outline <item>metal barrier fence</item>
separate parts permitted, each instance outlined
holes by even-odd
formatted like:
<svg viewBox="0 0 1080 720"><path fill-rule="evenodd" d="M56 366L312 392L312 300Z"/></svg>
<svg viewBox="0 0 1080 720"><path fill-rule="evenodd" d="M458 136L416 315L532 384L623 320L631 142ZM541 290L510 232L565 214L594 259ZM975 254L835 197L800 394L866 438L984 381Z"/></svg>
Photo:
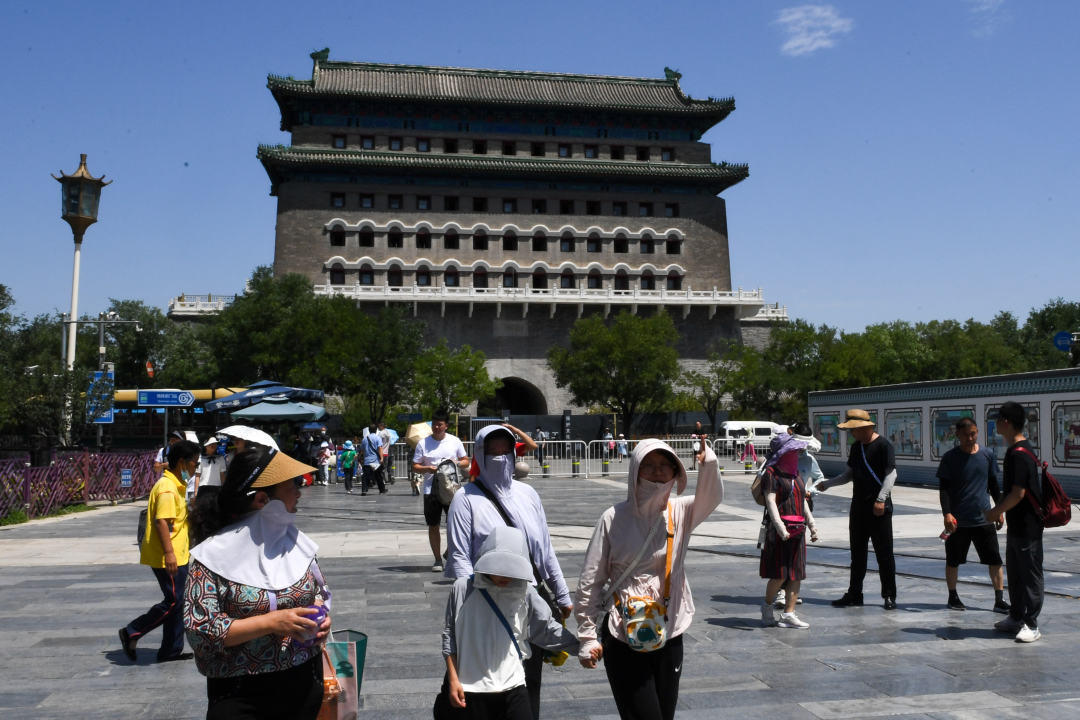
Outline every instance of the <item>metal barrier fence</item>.
<svg viewBox="0 0 1080 720"><path fill-rule="evenodd" d="M154 453L101 453L76 452L56 454L48 467L30 467L26 462L12 461L0 461L0 517L6 517L21 510L30 518L41 517L68 505L98 500L132 499L148 494L156 479L153 472ZM122 486L122 470L130 470L130 485Z"/></svg>
<svg viewBox="0 0 1080 720"><path fill-rule="evenodd" d="M568 441L545 441L538 449L520 458L530 465L530 478L559 477L602 477L626 472L630 454L640 440L610 441L598 440L587 442L578 440ZM391 447L391 477L396 481L408 481L413 453L406 443L399 442ZM698 440L689 438L669 438L664 440L673 449L689 471L697 470L694 455ZM745 440L717 439L709 443L720 460L735 462L742 457ZM759 460L764 458L768 444L754 443ZM472 455L473 442L463 442L467 454Z"/></svg>

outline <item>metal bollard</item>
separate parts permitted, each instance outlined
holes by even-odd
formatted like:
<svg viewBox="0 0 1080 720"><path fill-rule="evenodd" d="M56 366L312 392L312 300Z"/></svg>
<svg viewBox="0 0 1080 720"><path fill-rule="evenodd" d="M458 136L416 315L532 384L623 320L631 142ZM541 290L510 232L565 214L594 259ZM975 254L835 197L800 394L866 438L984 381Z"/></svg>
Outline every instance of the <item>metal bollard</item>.
<svg viewBox="0 0 1080 720"><path fill-rule="evenodd" d="M550 464L545 462L542 466L542 474L544 477L548 477L550 473Z"/></svg>
<svg viewBox="0 0 1080 720"><path fill-rule="evenodd" d="M605 456L602 461L602 475L609 475L609 469L610 463L609 459Z"/></svg>
<svg viewBox="0 0 1080 720"><path fill-rule="evenodd" d="M571 462L572 470L572 474L576 475L580 473L580 458L574 457Z"/></svg>

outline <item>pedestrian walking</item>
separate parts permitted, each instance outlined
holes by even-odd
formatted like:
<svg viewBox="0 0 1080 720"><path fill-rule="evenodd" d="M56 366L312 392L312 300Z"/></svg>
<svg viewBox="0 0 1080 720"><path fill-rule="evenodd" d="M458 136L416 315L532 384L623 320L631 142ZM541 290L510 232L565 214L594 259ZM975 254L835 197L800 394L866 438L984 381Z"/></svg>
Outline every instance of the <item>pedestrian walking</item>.
<svg viewBox="0 0 1080 720"><path fill-rule="evenodd" d="M355 448L353 441L347 439L344 444L342 452L338 455L338 464L341 469L344 482L347 494L352 494L352 488L356 473L358 462L358 454Z"/></svg>
<svg viewBox="0 0 1080 720"><path fill-rule="evenodd" d="M188 492L189 505L200 492L216 492L222 483L225 470L225 457L218 452L219 441L216 435L212 435L203 443L203 452L200 457L198 470L195 479L195 483L189 483Z"/></svg>
<svg viewBox="0 0 1080 720"><path fill-rule="evenodd" d="M323 698L321 645L330 628L330 595L315 556L319 547L295 526L297 504L302 494L295 479L314 469L275 449L252 444L235 458L217 497L198 500L192 514L192 563L185 595L184 627L195 656L197 670L207 678L208 720L258 719L315 720Z"/></svg>
<svg viewBox="0 0 1080 720"><path fill-rule="evenodd" d="M444 568L441 547L440 525L443 514L447 512L450 506L443 506L433 488L434 474L440 462L449 459L455 461L461 470L467 470L469 466L469 459L459 438L447 432L449 417L445 410L438 410L432 416L432 434L418 442L414 451L411 469L422 476L423 508L424 517L428 530L429 542L434 558L432 572L443 572Z"/></svg>
<svg viewBox="0 0 1080 720"><path fill-rule="evenodd" d="M995 624L996 631L1013 634L1017 642L1031 643L1043 637L1037 621L1043 605L1043 525L1034 507L1042 503L1041 480L1033 446L1024 435L1026 414L1023 406L1010 400L1000 407L996 416L996 431L1008 446L1003 463L1003 489L1006 495L983 515L988 522L999 523L1004 515L1006 526L1006 565L1009 581L1009 616Z"/></svg>
<svg viewBox="0 0 1080 720"><path fill-rule="evenodd" d="M552 545L545 512L539 496L531 486L513 478L517 453L515 443L520 438L527 452L534 442L515 427L507 425L489 425L480 429L475 437L474 461L478 473L476 479L456 494L449 510L447 527L448 559L445 575L452 578L464 578L474 574L484 543L496 529L511 526L521 530L527 542L528 556L534 571L529 577L541 583L539 591L562 619L568 618L574 606ZM534 719L539 717L543 656L543 648L535 647L524 656L524 673Z"/></svg>
<svg viewBox="0 0 1080 720"><path fill-rule="evenodd" d="M329 486L329 469L332 453L328 441L322 441L319 445L319 449L317 457L317 469L320 485L325 486Z"/></svg>
<svg viewBox="0 0 1080 720"><path fill-rule="evenodd" d="M955 432L959 445L947 451L941 459L937 473L939 484L939 498L944 524L946 565L945 574L948 593L947 606L954 610L966 610L965 606L959 596L957 587L959 566L966 563L970 546L974 544L980 563L987 565L995 596L993 611L1004 614L1010 609L1003 596L1003 571L996 524L987 520L984 514L991 506L990 497L996 503L1000 502L1001 496L997 475L996 458L991 450L978 446L978 426L971 418L961 418L955 425Z"/></svg>
<svg viewBox="0 0 1080 720"><path fill-rule="evenodd" d="M877 560L884 610L896 610L896 588L892 522L893 508L891 493L897 477L893 445L876 432L876 423L864 409L851 409L846 412L846 420L836 427L848 430L855 439L849 450L846 470L840 476L818 482L816 488L823 492L832 487L853 481L852 498L849 511L849 541L851 557L849 587L842 597L832 602L833 607L863 606L863 583L867 568L868 542L872 542Z"/></svg>
<svg viewBox="0 0 1080 720"><path fill-rule="evenodd" d="M472 574L456 579L447 601L445 622L442 637L442 650L447 669L442 690L434 708L434 718L464 718L512 720L532 720L535 715L526 683L525 663L540 650L577 650L579 642L572 632L566 629L532 585L533 575L529 544L524 533L516 528L503 525L492 529L480 546Z"/></svg>
<svg viewBox="0 0 1080 720"><path fill-rule="evenodd" d="M162 639L156 658L160 662L191 658L183 653L184 644L182 615L183 609L182 599L188 570L189 552L186 493L186 484L193 479L199 463L200 450L198 444L181 439L168 447L167 467L150 491L144 536L140 546L140 563L150 567L162 592L163 599L120 630L119 635L122 648L129 660L136 661L136 644L151 630L162 626Z"/></svg>
<svg viewBox="0 0 1080 720"><path fill-rule="evenodd" d="M784 628L807 629L809 625L795 613L801 582L806 577L806 531L810 532L811 541L816 542L818 538L815 522L808 503L805 487L798 470L800 452L807 447L807 442L788 433L774 436L770 444L770 455L762 474L761 485L765 500L768 521L764 544L760 555L759 576L768 580L761 612L763 626L777 625ZM774 600L783 586L785 606L778 618L774 610Z"/></svg>
<svg viewBox="0 0 1080 720"><path fill-rule="evenodd" d="M377 484L380 495L387 492L381 469L382 465L382 441L377 431L376 423L371 423L368 427L361 444L362 456L362 495L367 495L370 488Z"/></svg>
<svg viewBox="0 0 1080 720"><path fill-rule="evenodd" d="M381 421L377 423L378 433L381 442L380 451L380 472L387 487L394 485L393 468L391 450L393 442L391 436L391 432L387 427L385 422Z"/></svg>
<svg viewBox="0 0 1080 720"><path fill-rule="evenodd" d="M605 510L596 525L585 556L575 600L580 645L579 658L583 666L593 668L602 659L620 717L626 720L671 720L674 716L683 662L683 637L695 612L685 568L691 532L707 518L724 497L716 456L706 444L697 456L699 471L695 496L670 498L673 488L680 496L686 487L688 474L672 448L660 440L648 439L636 444L629 462L627 500Z"/></svg>
<svg viewBox="0 0 1080 720"><path fill-rule="evenodd" d="M629 455L628 448L628 442L624 434L620 433L617 443L618 458L620 462L627 460Z"/></svg>

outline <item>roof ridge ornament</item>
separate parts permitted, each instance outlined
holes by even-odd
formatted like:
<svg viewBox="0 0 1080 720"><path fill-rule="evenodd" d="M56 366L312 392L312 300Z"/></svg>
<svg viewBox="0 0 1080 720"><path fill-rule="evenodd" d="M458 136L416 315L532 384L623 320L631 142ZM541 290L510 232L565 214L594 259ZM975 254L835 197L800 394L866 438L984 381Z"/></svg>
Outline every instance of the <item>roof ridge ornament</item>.
<svg viewBox="0 0 1080 720"><path fill-rule="evenodd" d="M313 62L312 79L311 84L313 88L315 86L319 72L320 63L328 62L330 49L327 47L313 52L309 54Z"/></svg>
<svg viewBox="0 0 1080 720"><path fill-rule="evenodd" d="M669 67L665 66L664 69L665 79L670 82L678 83L682 76L682 73Z"/></svg>

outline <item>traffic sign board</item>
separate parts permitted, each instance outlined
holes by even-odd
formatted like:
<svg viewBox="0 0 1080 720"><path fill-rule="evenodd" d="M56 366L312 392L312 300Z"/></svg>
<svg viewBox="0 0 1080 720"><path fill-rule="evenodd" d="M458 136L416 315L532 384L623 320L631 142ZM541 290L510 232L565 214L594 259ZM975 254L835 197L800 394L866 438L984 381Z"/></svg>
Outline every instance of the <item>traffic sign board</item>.
<svg viewBox="0 0 1080 720"><path fill-rule="evenodd" d="M1054 334L1054 346L1059 350L1066 352L1070 350L1072 342L1072 333L1068 331L1062 331Z"/></svg>
<svg viewBox="0 0 1080 720"><path fill-rule="evenodd" d="M173 389L171 390L138 390L138 406L143 407L190 407L195 402L192 392Z"/></svg>
<svg viewBox="0 0 1080 720"><path fill-rule="evenodd" d="M133 481L133 473L132 469L120 469L120 488L128 488L132 487Z"/></svg>
<svg viewBox="0 0 1080 720"><path fill-rule="evenodd" d="M94 424L110 424L114 423L112 402L113 398L114 376L113 371L94 371L91 376L87 399L87 419ZM99 401L103 407L98 406Z"/></svg>

